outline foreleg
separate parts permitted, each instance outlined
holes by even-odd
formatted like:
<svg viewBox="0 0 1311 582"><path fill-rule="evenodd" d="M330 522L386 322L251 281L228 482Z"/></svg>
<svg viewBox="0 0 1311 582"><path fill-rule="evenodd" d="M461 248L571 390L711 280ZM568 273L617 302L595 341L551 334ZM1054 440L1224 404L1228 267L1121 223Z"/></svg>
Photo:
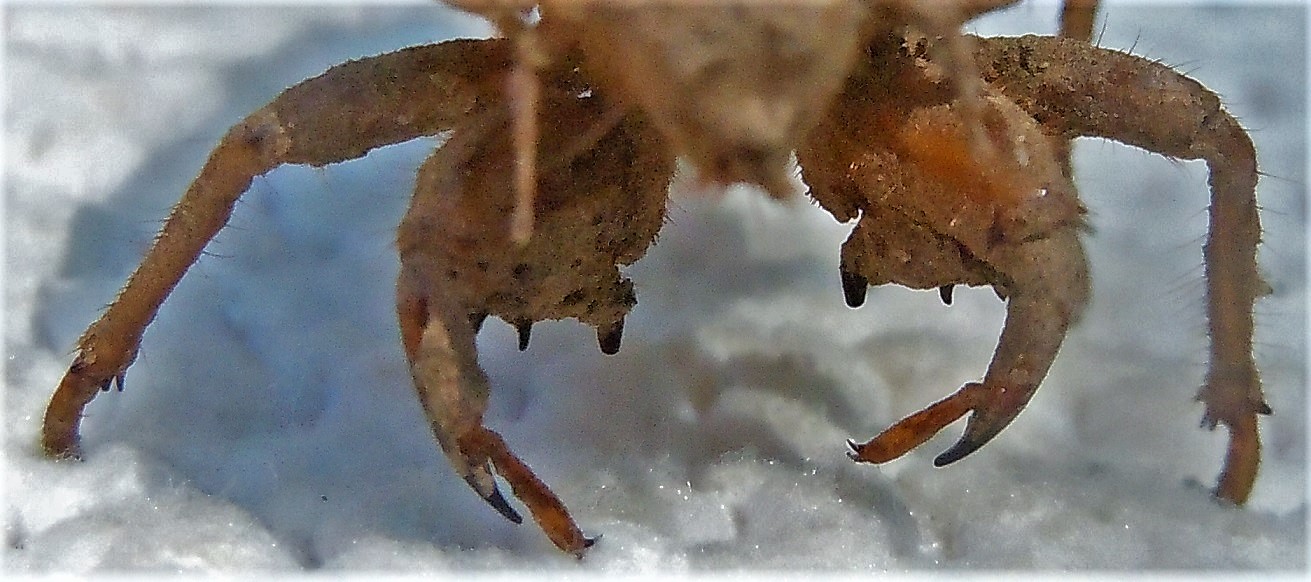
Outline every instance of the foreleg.
<svg viewBox="0 0 1311 582"><path fill-rule="evenodd" d="M1210 173L1209 233L1204 248L1207 311L1211 341L1209 370L1198 397L1206 406L1203 422L1209 429L1223 423L1231 431L1229 448L1216 494L1239 505L1247 499L1255 480L1261 454L1256 415L1271 413L1263 396L1252 350L1254 301L1269 290L1257 271L1256 249L1261 237L1255 190L1258 176L1254 147L1245 130L1222 107L1218 97L1202 85L1157 62L1067 39L1026 36L1022 38L979 38L977 58L986 78L1051 131L1068 137L1087 136L1105 137L1174 158L1206 160Z"/></svg>
<svg viewBox="0 0 1311 582"><path fill-rule="evenodd" d="M1007 315L1000 340L983 382L967 384L956 393L899 422L868 442L860 445L852 443L854 460L881 463L897 458L922 444L949 424L972 412L963 435L958 442L935 459L934 465L941 466L960 460L985 444L1011 423L1027 404L1045 377L1071 325L1076 322L1087 300L1089 287L1086 261L1074 227L1066 227L1044 238L1027 242L1012 250L1001 265L1002 277L1009 280L1004 289L1007 299Z"/></svg>
<svg viewBox="0 0 1311 582"><path fill-rule="evenodd" d="M442 44L418 47L343 64L291 88L229 130L170 215L147 254L108 309L79 339L76 357L52 397L44 419L42 446L47 454L59 457L77 455L78 429L84 407L99 392L115 384L122 390L124 372L135 358L144 329L156 315L158 308L208 243L227 222L236 201L255 178L283 164L322 165L360 157L373 148L443 131L470 108L487 76L508 61L508 51L495 41L455 41Z"/></svg>
<svg viewBox="0 0 1311 582"><path fill-rule="evenodd" d="M463 310L443 288L404 267L398 283L398 310L403 343L409 361L418 396L436 438L455 471L491 506L512 522L521 524L522 518L509 504L497 487L492 468L509 482L516 497L523 501L550 540L562 550L580 556L594 542L582 534L563 503L508 447L500 435L485 427L482 420L490 392L490 383L477 363L475 336L483 315Z"/></svg>
<svg viewBox="0 0 1311 582"><path fill-rule="evenodd" d="M984 102L989 137L993 137L988 158L971 157L969 113L957 107L963 102L898 109L895 100L871 100L861 84L853 84L832 116L812 136L812 145L797 152L814 197L841 218L861 213L860 223L842 248L841 277L848 306L862 302L866 284L895 283L915 288L938 289L947 302L952 284L991 285L1008 301L1007 318L994 358L982 383L971 383L952 396L900 422L866 444L853 446L856 461L883 462L903 455L967 413L973 413L959 442L935 461L939 466L958 460L987 443L1017 416L1042 382L1066 334L1086 303L1088 292L1087 267L1077 235L1082 210L1070 184L1057 167L1048 138L1024 111L991 93Z"/></svg>

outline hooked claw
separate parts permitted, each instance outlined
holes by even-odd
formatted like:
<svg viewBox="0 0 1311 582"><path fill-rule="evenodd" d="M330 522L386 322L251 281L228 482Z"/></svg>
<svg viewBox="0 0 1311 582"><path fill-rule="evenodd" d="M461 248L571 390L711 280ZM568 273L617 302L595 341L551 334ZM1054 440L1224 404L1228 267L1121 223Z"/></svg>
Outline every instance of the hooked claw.
<svg viewBox="0 0 1311 582"><path fill-rule="evenodd" d="M484 427L477 427L459 439L459 446L462 452L472 458L486 458L505 481L509 483L514 494L527 508L549 539L560 549L581 558L585 550L595 544L595 539L583 535L562 502L532 471L526 464L511 452L500 435ZM516 523L521 522L517 513L511 508L493 484L484 495L485 488L476 480L469 480L470 485L500 513Z"/></svg>
<svg viewBox="0 0 1311 582"><path fill-rule="evenodd" d="M518 525L522 523L522 516L515 510L510 505L497 486L493 483L490 489L485 492L485 489L474 475L467 475L465 480L487 503L508 520Z"/></svg>
<svg viewBox="0 0 1311 582"><path fill-rule="evenodd" d="M1020 387L991 387L982 383L969 383L953 394L902 420L864 444L847 443L854 451L848 455L857 462L883 463L902 456L925 442L951 423L972 412L962 437L934 460L934 465L940 467L958 461L982 447L1008 426L1024 407L1037 389L1036 385Z"/></svg>
<svg viewBox="0 0 1311 582"><path fill-rule="evenodd" d="M1023 409L1037 389L1037 385L994 389L990 390L980 384L970 384L987 391L982 397L983 401L974 407L963 434L957 442L934 459L934 466L941 467L955 462L974 452L990 441L1011 423Z"/></svg>

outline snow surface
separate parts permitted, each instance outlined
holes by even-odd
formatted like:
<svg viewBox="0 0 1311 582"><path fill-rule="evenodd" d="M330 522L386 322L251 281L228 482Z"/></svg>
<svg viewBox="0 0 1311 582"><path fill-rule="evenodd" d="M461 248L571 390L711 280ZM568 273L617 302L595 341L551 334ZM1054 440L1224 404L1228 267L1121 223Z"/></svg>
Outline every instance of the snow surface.
<svg viewBox="0 0 1311 582"><path fill-rule="evenodd" d="M1206 361L1199 241L1205 229L1206 169L1100 141L1080 143L1077 170L1096 230L1087 240L1096 284L1093 302L1030 408L989 446L948 469L930 463L960 432L954 427L907 458L879 467L852 464L843 440L862 439L983 374L1001 323L1002 306L988 289L958 290L954 306L942 306L936 293L877 287L858 311L843 306L836 252L848 229L805 201L777 204L742 189L718 198L679 196L658 245L631 271L640 295L618 356L601 356L591 329L570 321L537 325L529 351L518 354L510 326L490 320L479 341L495 390L488 420L565 500L586 532L605 536L581 563L558 554L535 527L506 523L446 468L413 398L390 303L396 264L390 240L427 141L379 150L363 160L319 169L287 167L256 181L231 222L161 310L121 393L104 394L87 409L85 462L49 463L35 451L40 415L79 334L121 285L163 218L225 128L285 88L340 61L452 36L486 34L480 22L433 7L29 7L5 8L5 477L5 573L343 571L428 573L472 569L515 572L918 571L937 569L1306 569L1305 8L1107 8L1099 42L1176 64L1219 92L1255 135L1264 172L1260 194L1266 233L1261 259L1275 294L1259 303L1258 353L1274 415L1263 422L1266 461L1249 508L1225 507L1209 498L1225 435L1197 429L1201 408L1192 400ZM1056 8L1027 3L976 25L985 34L1052 31Z"/></svg>

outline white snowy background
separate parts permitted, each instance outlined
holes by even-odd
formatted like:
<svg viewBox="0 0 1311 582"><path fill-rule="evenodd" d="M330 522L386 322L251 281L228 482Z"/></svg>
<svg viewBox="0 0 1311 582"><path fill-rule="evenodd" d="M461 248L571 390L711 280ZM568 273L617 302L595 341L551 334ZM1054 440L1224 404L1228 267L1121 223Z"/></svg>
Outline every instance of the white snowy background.
<svg viewBox="0 0 1311 582"><path fill-rule="evenodd" d="M935 470L930 461L959 435L959 424L906 458L880 467L850 463L843 440L864 439L984 373L1004 309L989 289L959 290L949 308L932 293L876 287L860 310L845 308L837 277L838 248L848 229L800 197L783 205L738 188L717 199L678 196L658 244L631 272L639 295L619 356L601 356L591 329L571 321L537 325L529 351L518 353L511 327L492 319L478 340L495 389L488 421L555 488L587 532L604 536L582 562L558 554L534 526L505 522L446 468L413 397L392 311L392 230L404 209L415 168L434 142L410 143L325 169L286 167L255 181L231 222L163 307L121 392L104 394L87 409L85 462L49 463L35 449L40 415L81 331L115 294L163 218L227 127L286 87L345 60L445 38L487 33L479 21L434 6L142 7L8 5L5 9L4 572L439 572L470 569L517 572L918 571L937 569L1306 569L1306 289L1305 284L1306 22L1305 7L1142 7L1113 2L1103 13L1099 42L1178 65L1216 91L1253 132L1265 174L1259 192L1266 230L1261 262L1275 293L1258 304L1258 354L1274 415L1262 421L1266 458L1250 506L1223 506L1209 497L1225 436L1197 429L1202 407L1192 400L1206 365L1200 249L1207 202L1205 168L1098 140L1079 143L1077 172L1096 230L1087 240L1096 287L1092 303L1029 409L995 441L961 463ZM990 16L973 27L986 35L1054 31L1057 7L1038 2Z"/></svg>

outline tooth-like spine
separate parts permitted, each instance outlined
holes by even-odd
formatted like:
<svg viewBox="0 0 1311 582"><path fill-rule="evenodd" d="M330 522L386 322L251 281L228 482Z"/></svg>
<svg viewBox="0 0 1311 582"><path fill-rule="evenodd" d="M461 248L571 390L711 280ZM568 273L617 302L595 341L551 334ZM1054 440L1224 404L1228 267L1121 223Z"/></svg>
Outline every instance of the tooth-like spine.
<svg viewBox="0 0 1311 582"><path fill-rule="evenodd" d="M622 318L608 327L598 327L597 332L598 344L603 354L608 355L616 355L620 349L624 324L624 319Z"/></svg>
<svg viewBox="0 0 1311 582"><path fill-rule="evenodd" d="M531 335L531 329L534 321L527 319L523 319L515 322L514 327L515 325L518 335L518 347L519 351L524 351L528 348Z"/></svg>
<svg viewBox="0 0 1311 582"><path fill-rule="evenodd" d="M868 285L868 280L861 274L847 270L845 267L840 267L840 277L845 300L847 305L853 308L860 307L865 301Z"/></svg>

